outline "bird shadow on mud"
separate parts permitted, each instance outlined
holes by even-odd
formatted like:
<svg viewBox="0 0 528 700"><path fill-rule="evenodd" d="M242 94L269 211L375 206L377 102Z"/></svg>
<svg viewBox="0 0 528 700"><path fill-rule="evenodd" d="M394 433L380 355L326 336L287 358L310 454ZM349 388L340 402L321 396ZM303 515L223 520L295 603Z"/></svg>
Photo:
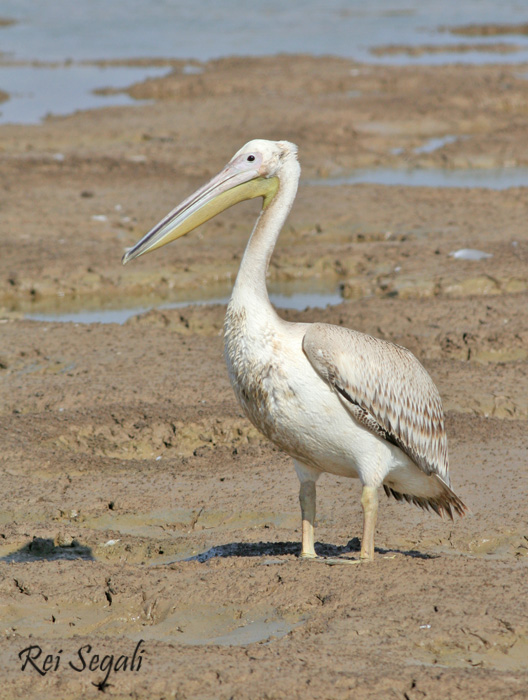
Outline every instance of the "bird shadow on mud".
<svg viewBox="0 0 528 700"><path fill-rule="evenodd" d="M181 560L187 562L193 561L204 563L215 558L242 557L275 557L287 555L300 555L300 542L269 542L247 543L235 542L213 547L194 556ZM316 554L323 559L341 559L345 561L358 561L360 549L360 541L356 536L343 546L339 546L320 542L315 543ZM426 554L413 550L388 549L376 548L376 553L386 556L399 554L413 558L428 559L435 559L437 555ZM345 555L355 555L350 557Z"/></svg>
<svg viewBox="0 0 528 700"><path fill-rule="evenodd" d="M91 560L95 559L90 547L80 544L75 538L68 545L58 545L50 538L33 537L33 539L15 551L0 558L0 562L15 563L24 563L42 560L54 561L55 560L72 560L76 559Z"/></svg>

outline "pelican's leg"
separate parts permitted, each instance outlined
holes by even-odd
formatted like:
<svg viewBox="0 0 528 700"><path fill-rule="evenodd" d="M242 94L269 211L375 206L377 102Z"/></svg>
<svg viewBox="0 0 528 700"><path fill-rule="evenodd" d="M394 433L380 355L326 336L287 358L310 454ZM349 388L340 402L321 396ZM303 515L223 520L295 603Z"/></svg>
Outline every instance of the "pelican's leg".
<svg viewBox="0 0 528 700"><path fill-rule="evenodd" d="M295 460L294 464L297 475L300 481L300 486L299 499L301 508L302 520L302 542L301 557L306 558L317 558L314 547L314 526L316 511L316 482L320 475L319 472Z"/></svg>
<svg viewBox="0 0 528 700"><path fill-rule="evenodd" d="M300 487L299 499L301 508L302 518L302 544L301 557L306 558L314 558L317 556L314 548L314 525L316 509L316 482L311 480L301 482Z"/></svg>
<svg viewBox="0 0 528 700"><path fill-rule="evenodd" d="M372 560L374 557L374 535L377 518L378 506L378 492L376 487L363 486L361 502L364 514L363 533L360 556L361 560Z"/></svg>

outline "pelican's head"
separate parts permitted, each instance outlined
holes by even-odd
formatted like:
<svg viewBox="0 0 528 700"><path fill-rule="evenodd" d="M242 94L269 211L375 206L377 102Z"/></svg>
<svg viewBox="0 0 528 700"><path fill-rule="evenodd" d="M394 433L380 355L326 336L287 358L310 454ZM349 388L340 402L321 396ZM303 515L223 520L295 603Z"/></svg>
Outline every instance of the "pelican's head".
<svg viewBox="0 0 528 700"><path fill-rule="evenodd" d="M285 165L295 163L297 170L297 147L292 143L285 141L252 140L240 149L220 173L174 209L125 254L122 260L123 264L184 235L229 207L241 201L262 196L264 209L278 192L281 171Z"/></svg>

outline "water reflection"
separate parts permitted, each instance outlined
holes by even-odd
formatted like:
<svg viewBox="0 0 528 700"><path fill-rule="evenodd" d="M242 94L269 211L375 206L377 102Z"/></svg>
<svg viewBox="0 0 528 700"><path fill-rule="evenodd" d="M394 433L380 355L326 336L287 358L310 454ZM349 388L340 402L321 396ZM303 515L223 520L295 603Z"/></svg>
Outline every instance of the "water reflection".
<svg viewBox="0 0 528 700"><path fill-rule="evenodd" d="M61 312L57 311L52 312L28 313L24 317L29 320L52 322L98 323L115 323L122 324L132 317L155 308L161 310L183 308L193 305L203 305L228 304L229 296L189 301L179 301L154 305L137 306L121 309L96 309ZM341 295L336 291L327 293L321 292L301 292L290 294L270 293L270 299L273 305L277 308L303 310L307 308L324 308L329 305L336 305L343 301Z"/></svg>

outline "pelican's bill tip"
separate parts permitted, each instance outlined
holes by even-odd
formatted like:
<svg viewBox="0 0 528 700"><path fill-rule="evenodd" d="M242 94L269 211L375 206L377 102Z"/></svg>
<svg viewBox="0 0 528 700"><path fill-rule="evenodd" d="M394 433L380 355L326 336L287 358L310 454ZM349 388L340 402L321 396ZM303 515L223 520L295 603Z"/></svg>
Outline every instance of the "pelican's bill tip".
<svg viewBox="0 0 528 700"><path fill-rule="evenodd" d="M127 264L130 260L131 259L130 252L133 249L131 248L127 248L129 249L125 249L125 251L122 257L121 262L123 266Z"/></svg>

